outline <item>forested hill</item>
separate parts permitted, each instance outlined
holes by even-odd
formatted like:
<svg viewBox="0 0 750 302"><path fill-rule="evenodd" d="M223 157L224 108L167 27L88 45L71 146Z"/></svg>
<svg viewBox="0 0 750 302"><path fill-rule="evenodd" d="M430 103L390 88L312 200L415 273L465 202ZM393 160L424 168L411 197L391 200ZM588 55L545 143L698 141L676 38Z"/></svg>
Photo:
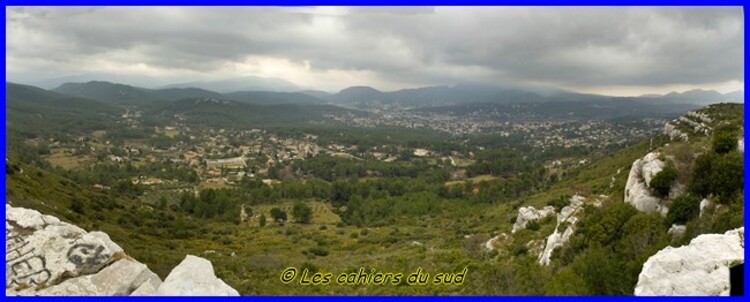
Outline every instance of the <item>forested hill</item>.
<svg viewBox="0 0 750 302"><path fill-rule="evenodd" d="M120 115L124 110L118 107L85 98L74 97L57 93L32 86L10 83L6 83L6 133L15 132L30 134L44 132L48 133L57 132L64 128L67 133L73 133L107 128L112 126L113 117Z"/></svg>

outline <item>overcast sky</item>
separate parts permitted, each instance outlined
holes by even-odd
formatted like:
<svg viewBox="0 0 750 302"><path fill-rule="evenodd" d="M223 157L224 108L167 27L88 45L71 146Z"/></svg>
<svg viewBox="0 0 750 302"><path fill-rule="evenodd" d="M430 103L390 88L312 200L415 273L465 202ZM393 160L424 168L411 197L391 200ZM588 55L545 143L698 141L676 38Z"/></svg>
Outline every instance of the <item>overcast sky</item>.
<svg viewBox="0 0 750 302"><path fill-rule="evenodd" d="M324 7L320 8L156 7L49 8L39 7L6 9L6 64L8 80L27 83L79 74L116 75L153 85L202 80L214 80L251 75L282 78L305 87L333 91L355 85L367 85L386 90L432 85L449 85L464 82L547 85L580 91L616 95L635 95L701 88L726 92L743 88L743 40L744 18L742 8L615 8L523 8L468 7L370 8Z"/></svg>

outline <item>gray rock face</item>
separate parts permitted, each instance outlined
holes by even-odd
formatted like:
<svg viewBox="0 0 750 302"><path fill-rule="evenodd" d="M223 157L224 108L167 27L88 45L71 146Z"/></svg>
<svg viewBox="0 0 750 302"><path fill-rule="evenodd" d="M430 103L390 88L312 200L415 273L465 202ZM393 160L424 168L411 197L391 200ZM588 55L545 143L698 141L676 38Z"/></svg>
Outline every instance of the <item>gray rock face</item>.
<svg viewBox="0 0 750 302"><path fill-rule="evenodd" d="M188 254L185 259L176 267L172 271L167 277L157 291L158 295L173 296L239 296L239 293L215 276L212 264L208 260Z"/></svg>
<svg viewBox="0 0 750 302"><path fill-rule="evenodd" d="M668 231L668 234L672 236L674 238L682 237L686 231L686 226L684 225L679 225L673 224Z"/></svg>
<svg viewBox="0 0 750 302"><path fill-rule="evenodd" d="M677 130L676 126L671 123L666 123L664 129L664 134L670 137L670 140L680 140L688 142L689 138L687 134L682 132L678 129Z"/></svg>
<svg viewBox="0 0 750 302"><path fill-rule="evenodd" d="M555 248L561 247L569 241L570 237L575 232L575 225L578 220L578 216L582 211L586 198L579 195L574 195L569 199L569 204L561 209L560 213L557 214L557 224L552 234L547 237L544 249L539 255L539 264L545 266L549 264L552 255ZM597 200L594 205L598 204L601 205L600 201ZM564 229L560 226L566 226Z"/></svg>
<svg viewBox="0 0 750 302"><path fill-rule="evenodd" d="M668 247L660 251L646 261L640 274L634 293L638 296L671 295L688 295L693 296L716 295L729 295L730 289L729 268L744 262L744 227L721 234L706 234L696 237L687 245L678 248Z"/></svg>
<svg viewBox="0 0 750 302"><path fill-rule="evenodd" d="M12 207L6 203L6 289L20 290L25 288L48 287L59 283L68 278L95 273L124 255L122 248L110 240L108 235L100 232L88 233L79 227L62 222L53 216L45 215L33 210Z"/></svg>
<svg viewBox="0 0 750 302"><path fill-rule="evenodd" d="M542 209L538 210L531 206L527 207L520 207L518 215L512 229L512 234L519 230L525 229L528 222L541 219L551 215L555 214L555 208L551 206L547 206Z"/></svg>
<svg viewBox="0 0 750 302"><path fill-rule="evenodd" d="M93 295L98 296L121 295L239 295L236 291L214 276L213 268L210 262L202 258L190 256L171 273L164 285L156 274L149 270L147 266L132 259L103 232L87 232L77 226L66 223L50 215L44 215L34 210L12 207L6 203L6 296L23 295Z"/></svg>
<svg viewBox="0 0 750 302"><path fill-rule="evenodd" d="M494 250L495 250L496 246L497 243L498 245L498 242L504 241L508 239L508 235L504 233L501 234L496 236L488 240L484 245L485 249L489 251Z"/></svg>
<svg viewBox="0 0 750 302"><path fill-rule="evenodd" d="M146 265L137 262L129 259L121 259L106 267L97 273L66 280L57 285L33 292L36 295L97 295L101 296L122 295L130 295L137 289L161 284L160 278L154 273L149 270ZM141 290L140 295L154 295L156 291L154 290L149 291Z"/></svg>
<svg viewBox="0 0 750 302"><path fill-rule="evenodd" d="M635 161L632 165L626 185L624 195L624 202L632 204L637 209L643 212L658 212L665 216L668 210L660 198L654 196L650 190L648 185L652 177L664 168L665 163L659 159L659 153L651 152L642 158Z"/></svg>

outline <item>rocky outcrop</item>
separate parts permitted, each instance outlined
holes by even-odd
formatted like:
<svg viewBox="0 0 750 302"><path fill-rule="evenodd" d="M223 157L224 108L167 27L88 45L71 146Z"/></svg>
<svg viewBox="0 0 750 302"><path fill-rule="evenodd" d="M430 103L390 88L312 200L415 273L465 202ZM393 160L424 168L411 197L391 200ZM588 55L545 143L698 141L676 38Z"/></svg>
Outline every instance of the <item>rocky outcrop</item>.
<svg viewBox="0 0 750 302"><path fill-rule="evenodd" d="M685 234L686 230L686 226L685 225L681 225L673 224L670 228L667 233L673 237L673 238L677 238L681 237Z"/></svg>
<svg viewBox="0 0 750 302"><path fill-rule="evenodd" d="M661 199L653 195L648 186L652 177L662 170L666 164L659 158L659 153L655 152L651 152L642 158L637 160L632 164L626 185L624 195L624 202L629 203L639 210L645 212L659 212L663 215L666 215L668 209Z"/></svg>
<svg viewBox="0 0 750 302"><path fill-rule="evenodd" d="M107 266L125 257L122 249L115 243L111 241L108 235L100 232L93 232L89 233L78 227L61 221L55 217L47 215L43 215L37 211L12 207L6 204L6 289L17 290L29 288L44 288L59 284L66 279L95 273Z"/></svg>
<svg viewBox="0 0 750 302"><path fill-rule="evenodd" d="M692 296L713 295L729 295L730 289L730 277L729 268L744 263L744 227L721 234L704 234L693 239L688 245L677 248L668 247L660 251L646 261L640 274L635 290L635 295L641 296L664 295L688 295Z"/></svg>
<svg viewBox="0 0 750 302"><path fill-rule="evenodd" d="M554 249L562 246L567 243L570 237L574 232L575 225L578 220L577 216L583 209L585 198L579 195L575 195L570 198L569 204L561 209L560 213L557 214L557 224L553 233L547 237L544 249L539 256L539 264L544 265L548 265Z"/></svg>
<svg viewBox="0 0 750 302"><path fill-rule="evenodd" d="M695 111L691 111L687 113L687 116L692 117L698 120L703 124L710 123L713 121L707 114L701 112Z"/></svg>
<svg viewBox="0 0 750 302"><path fill-rule="evenodd" d="M685 133L679 130L674 124L670 123L666 123L664 127L664 134L670 137L670 140L681 140L687 142L689 139L688 134Z"/></svg>
<svg viewBox="0 0 750 302"><path fill-rule="evenodd" d="M213 267L210 261L196 256L187 255L185 259L176 267L172 271L167 277L157 291L158 295L177 296L239 296L239 293L215 276Z"/></svg>
<svg viewBox="0 0 750 302"><path fill-rule="evenodd" d="M740 138L739 140L738 138L738 146L737 148L739 152L744 153L744 138Z"/></svg>
<svg viewBox="0 0 750 302"><path fill-rule="evenodd" d="M42 214L35 210L13 207L6 203L6 295L155 295L164 292L177 295L187 295L197 293L204 295L222 295L228 292L226 285L215 277L210 262L201 258L193 257L208 263L208 269L203 262L200 266L189 268L205 279L220 282L226 287L214 286L200 287L196 285L196 291L174 292L164 285L160 278L145 265L127 256L121 247L111 240L109 236L102 232L88 232L74 225L63 222L53 216ZM169 279L170 284L194 281L180 273ZM191 263L201 262L191 258Z"/></svg>
<svg viewBox="0 0 750 302"><path fill-rule="evenodd" d="M512 229L512 234L519 230L525 229L529 221L539 220L548 216L555 214L555 208L551 206L547 206L542 209L538 210L532 206L527 207L520 207L518 215Z"/></svg>
<svg viewBox="0 0 750 302"><path fill-rule="evenodd" d="M569 225L562 233L557 227L555 230L546 240L546 244L544 249L541 253L539 257L539 264L545 266L549 264L553 251L557 248L562 246L569 241L570 237L574 232L573 226Z"/></svg>
<svg viewBox="0 0 750 302"><path fill-rule="evenodd" d="M692 119L686 116L683 116L678 118L679 121L684 123L692 127L694 132L697 133L708 135L711 133L711 127L707 125L703 122L699 122ZM692 116L689 112L687 116Z"/></svg>
<svg viewBox="0 0 750 302"><path fill-rule="evenodd" d="M157 292L155 290L162 283L159 277L148 269L147 266L131 259L121 259L104 268L100 271L96 273L66 280L54 286L33 291L33 295L133 295L153 295ZM140 292L136 292L139 288Z"/></svg>
<svg viewBox="0 0 750 302"><path fill-rule="evenodd" d="M495 250L496 246L499 242L504 241L508 239L508 235L504 233L501 234L496 236L490 239L486 242L485 241L484 247L489 251Z"/></svg>

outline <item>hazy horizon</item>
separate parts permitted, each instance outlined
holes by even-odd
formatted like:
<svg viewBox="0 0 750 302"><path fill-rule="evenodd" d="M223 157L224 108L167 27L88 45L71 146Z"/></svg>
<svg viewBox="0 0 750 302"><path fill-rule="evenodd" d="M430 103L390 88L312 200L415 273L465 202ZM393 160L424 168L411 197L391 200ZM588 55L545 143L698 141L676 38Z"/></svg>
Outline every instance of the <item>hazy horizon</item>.
<svg viewBox="0 0 750 302"><path fill-rule="evenodd" d="M7 81L34 85L95 80L102 80L150 88L182 83L216 81L251 76L283 79L300 88L336 92L351 86L370 86L383 91L468 83L496 85L553 87L577 92L616 96L635 96L703 89L725 93L744 89L744 17L741 7L650 8L642 7L565 7L543 8L519 7L322 7L309 8L279 7L228 8L224 7L107 7L85 8L63 7L8 7L6 40Z"/></svg>

